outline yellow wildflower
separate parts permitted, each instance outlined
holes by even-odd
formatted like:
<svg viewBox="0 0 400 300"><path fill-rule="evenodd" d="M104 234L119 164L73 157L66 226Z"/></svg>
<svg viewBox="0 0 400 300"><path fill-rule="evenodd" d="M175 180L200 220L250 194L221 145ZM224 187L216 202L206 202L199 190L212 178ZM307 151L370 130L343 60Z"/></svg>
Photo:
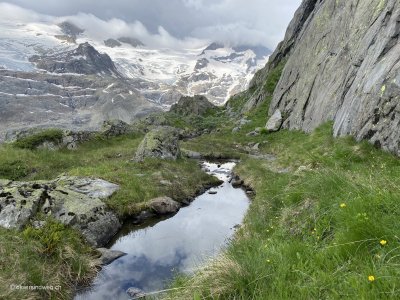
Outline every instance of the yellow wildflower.
<svg viewBox="0 0 400 300"><path fill-rule="evenodd" d="M380 243L383 247L384 246L387 244L387 241L383 239L380 241Z"/></svg>
<svg viewBox="0 0 400 300"><path fill-rule="evenodd" d="M369 281L371 282L375 281L375 277L373 275L369 275L368 278Z"/></svg>
<svg viewBox="0 0 400 300"><path fill-rule="evenodd" d="M345 208L346 206L346 204L345 203L341 203L340 206L340 208Z"/></svg>

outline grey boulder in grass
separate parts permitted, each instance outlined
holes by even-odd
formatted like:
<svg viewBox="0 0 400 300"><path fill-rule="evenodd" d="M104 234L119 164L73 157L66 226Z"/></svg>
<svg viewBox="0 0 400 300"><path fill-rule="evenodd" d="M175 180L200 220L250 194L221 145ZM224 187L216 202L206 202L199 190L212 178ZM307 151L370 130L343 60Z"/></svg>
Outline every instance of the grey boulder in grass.
<svg viewBox="0 0 400 300"><path fill-rule="evenodd" d="M14 228L21 229L28 224L40 213L54 218L63 224L68 225L80 231L90 244L97 247L106 244L116 233L121 226L121 224L116 214L108 209L106 205L102 200L111 196L119 187L119 186L100 179L71 177L62 176L53 181L20 182L14 181L0 181L0 226L7 228Z"/></svg>
<svg viewBox="0 0 400 300"><path fill-rule="evenodd" d="M138 148L136 154L135 159L138 161L143 161L147 157L159 158L164 159L170 159L175 160L181 156L181 153L179 145L179 133L177 129L169 126L165 126L156 128L147 133Z"/></svg>

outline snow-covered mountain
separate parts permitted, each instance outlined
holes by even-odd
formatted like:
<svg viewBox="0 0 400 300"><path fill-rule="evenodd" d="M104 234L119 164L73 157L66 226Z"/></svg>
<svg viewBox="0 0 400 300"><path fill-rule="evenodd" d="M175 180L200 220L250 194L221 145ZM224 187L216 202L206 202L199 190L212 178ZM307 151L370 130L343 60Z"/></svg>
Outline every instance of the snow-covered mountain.
<svg viewBox="0 0 400 300"><path fill-rule="evenodd" d="M0 142L7 133L33 126L66 128L76 130L98 128L104 120L119 119L130 123L137 117L156 111L168 108L179 100L182 95L203 95L216 104L222 104L232 95L245 89L256 70L265 64L269 50L263 47L238 46L230 47L216 43L193 49L152 49L136 38L127 36L116 36L103 39L90 37L84 29L66 21L57 23L49 22L19 23L0 19Z"/></svg>
<svg viewBox="0 0 400 300"><path fill-rule="evenodd" d="M51 23L16 23L0 20L0 67L13 70L30 71L40 68L39 64L34 65L30 58L35 55L52 55L74 50L80 44L87 42L100 52L108 54L114 63L119 73L135 82L135 88L141 92L143 96L151 101L161 105L169 106L178 100L181 95L191 95L198 94L205 95L216 104L222 104L232 95L245 89L256 70L264 65L270 52L267 48L261 46L253 47L244 45L231 47L215 43L200 48L175 50L171 49L152 49L133 37L124 37L118 36L100 40L86 34L85 29L77 26L68 21L57 24Z"/></svg>

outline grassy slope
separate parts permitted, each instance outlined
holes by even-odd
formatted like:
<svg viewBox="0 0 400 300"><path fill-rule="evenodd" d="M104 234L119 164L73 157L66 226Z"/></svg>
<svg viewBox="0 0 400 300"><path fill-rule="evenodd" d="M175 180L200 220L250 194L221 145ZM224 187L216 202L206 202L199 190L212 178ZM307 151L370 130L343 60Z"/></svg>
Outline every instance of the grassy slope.
<svg viewBox="0 0 400 300"><path fill-rule="evenodd" d="M78 283L83 284L96 274L96 270L93 261L95 254L83 241L81 237L74 231L54 222L50 221L44 228L38 229L33 229L29 227L22 232L0 228L0 299L68 299L72 298L73 285ZM41 290L11 289L12 285L31 286L53 286L54 290Z"/></svg>
<svg viewBox="0 0 400 300"><path fill-rule="evenodd" d="M128 135L107 140L97 139L83 145L76 151L61 150L57 151L22 149L9 145L0 145L0 178L19 180L53 179L62 173L79 176L92 176L101 178L120 185L121 189L108 200L108 205L122 216L129 216L146 207L148 200L161 195L170 196L177 200L183 200L191 196L204 185L217 182L216 178L208 175L199 168L197 162L184 159L173 161L165 161L154 159L148 159L140 163L131 161L143 136L139 135ZM84 282L94 274L93 253L78 234L72 230L49 222L49 227L37 232L28 226L23 233L0 228L0 299L41 299L45 298L62 299L70 299L72 286L77 282ZM52 292L38 291L11 291L9 284L36 285L61 285L61 290ZM171 184L161 184L161 180Z"/></svg>
<svg viewBox="0 0 400 300"><path fill-rule="evenodd" d="M210 128L220 127L220 130L183 143L184 148L216 156L239 156L242 160L235 170L257 193L247 215L243 226L228 249L193 277L179 277L175 282L176 293L169 295L172 299L332 299L340 298L367 299L398 298L399 280L399 208L400 160L365 143L356 143L350 138L333 139L329 124L324 125L311 134L283 131L249 138L246 133L265 124L269 100L247 115L252 121L236 133L231 133L235 122L227 122L227 117L216 113L206 117L199 127ZM121 184L122 189L108 203L121 214L128 215L146 205L146 200L162 193L177 197L189 194L202 182L208 181L209 177L200 172L194 162L183 160L172 162L148 160L140 164L129 161L143 136L133 135L105 141L99 140L88 143L75 152L65 151L35 151L16 149L9 146L0 147L0 177L19 179L48 179L64 172L74 175L96 176ZM24 233L0 230L0 251L3 258L0 262L1 291L11 282L51 282L53 267L58 264L64 266L62 272L55 272L55 278L77 278L77 270L82 270L79 276L83 279L92 272L90 265L91 253L73 232L50 240L35 240L30 228ZM251 158L247 155L245 147L249 142L260 143L260 154L273 154L278 158L274 161ZM68 247L78 254L82 253L84 261L78 261L75 266L63 257L68 257ZM181 128L190 128L194 122L170 117L169 122ZM279 76L273 73L264 86L270 91ZM20 272L11 273L9 256L16 262ZM61 294L52 294L54 298L68 297L68 284ZM158 184L162 179L172 181L172 186ZM51 245L53 250L50 254L42 252ZM374 276L374 281L369 281L368 276ZM56 227L49 232L60 230Z"/></svg>
<svg viewBox="0 0 400 300"><path fill-rule="evenodd" d="M82 145L77 151L64 150L58 151L19 149L10 145L4 145L0 147L0 178L19 180L53 179L62 173L78 176L89 176L98 177L120 185L121 189L108 200L108 204L122 216L128 216L142 209L150 199L162 195L170 196L179 201L189 197L205 183L214 182L214 178L201 171L196 162L183 159L175 161L166 161L155 159L147 159L143 162L134 162L132 159L143 136L139 134L118 137L107 140L103 139L97 139ZM164 185L159 182L163 180L172 183Z"/></svg>
<svg viewBox="0 0 400 300"><path fill-rule="evenodd" d="M177 278L173 285L176 290L169 295L170 299L374 299L399 298L400 292L400 221L400 160L390 154L377 149L365 142L357 143L350 137L333 139L331 130L332 124L325 124L309 135L294 131L285 131L248 138L245 133L265 124L268 101L248 115L253 121L236 134L227 129L216 134L206 135L185 143L186 148L208 153L210 144L216 151L229 152L233 149L243 149L248 142L266 142L261 145L260 154L274 154L278 160L272 162L264 159L249 158L242 150L241 161L235 171L257 192L243 226L230 246L220 257L212 261L194 276Z"/></svg>

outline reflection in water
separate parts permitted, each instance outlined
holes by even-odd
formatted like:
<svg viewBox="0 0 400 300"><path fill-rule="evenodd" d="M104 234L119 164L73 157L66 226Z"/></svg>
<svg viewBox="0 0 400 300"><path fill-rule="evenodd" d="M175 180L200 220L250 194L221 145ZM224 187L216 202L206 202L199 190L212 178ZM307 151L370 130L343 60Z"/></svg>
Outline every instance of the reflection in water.
<svg viewBox="0 0 400 300"><path fill-rule="evenodd" d="M192 272L196 266L200 265L206 258L217 254L234 232L233 226L241 222L249 204L248 198L242 189L234 189L228 181L231 171L235 164L232 162L221 164L207 163L203 165L208 171L225 182L218 187L213 188L217 193L212 195L208 193L198 196L190 206L183 208L173 217L156 223L149 227L143 228L133 227L129 234L123 234L112 243L111 248L129 253L103 268L90 290L77 295L75 299L129 299L126 290L130 287L136 287L148 292L164 289L167 283L177 272Z"/></svg>

